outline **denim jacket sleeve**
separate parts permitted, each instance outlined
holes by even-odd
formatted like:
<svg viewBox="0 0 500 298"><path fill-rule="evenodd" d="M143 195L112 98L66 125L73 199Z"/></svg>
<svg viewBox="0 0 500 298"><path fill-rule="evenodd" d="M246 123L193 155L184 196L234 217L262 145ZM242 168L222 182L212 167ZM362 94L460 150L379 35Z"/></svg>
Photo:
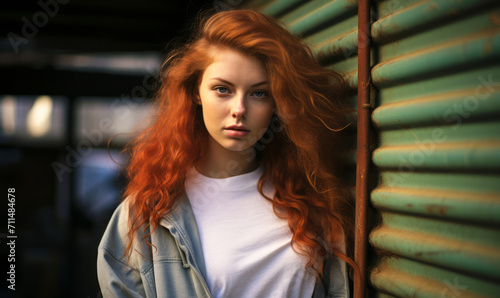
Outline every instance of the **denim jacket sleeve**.
<svg viewBox="0 0 500 298"><path fill-rule="evenodd" d="M116 210L112 217L104 234L98 249L97 270L99 283L103 297L155 297L156 293L149 287L150 281L145 280L145 275L140 272L148 269L148 264L143 262L138 262L132 257L130 258L124 257L125 248L128 244L126 235L128 227L128 215L123 203ZM147 256L148 251L144 251ZM131 249L137 249L136 246Z"/></svg>
<svg viewBox="0 0 500 298"><path fill-rule="evenodd" d="M325 262L325 265L323 273L323 278L319 281L316 282L315 289L313 293L313 298L321 298L325 297L330 298L346 298L350 297L349 285L345 262L337 257L333 257Z"/></svg>
<svg viewBox="0 0 500 298"><path fill-rule="evenodd" d="M99 251L98 260L98 274L100 287L103 297L146 297L140 273L138 271L131 268L124 263L110 252L104 249Z"/></svg>

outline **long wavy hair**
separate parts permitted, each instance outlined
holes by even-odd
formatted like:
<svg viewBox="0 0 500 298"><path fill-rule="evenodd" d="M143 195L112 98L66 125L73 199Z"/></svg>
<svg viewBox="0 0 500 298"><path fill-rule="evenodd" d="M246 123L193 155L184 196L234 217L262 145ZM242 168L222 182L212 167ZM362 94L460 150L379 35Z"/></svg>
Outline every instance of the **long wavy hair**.
<svg viewBox="0 0 500 298"><path fill-rule="evenodd" d="M314 57L309 47L299 38L291 34L277 21L260 13L248 10L236 10L217 13L201 21L200 26L192 40L171 53L162 66L161 82L156 94L157 113L153 123L128 146L130 157L127 170L129 182L125 192L132 214L129 223L129 242L126 253L130 252L135 233L141 232L146 243L149 235L157 228L162 217L168 214L185 191L184 183L188 170L204 157L204 150L207 146L208 136L199 107L193 99L197 96L203 72L212 62L208 49L214 46L229 48L259 59L265 67L272 96L276 104L275 116L267 132L254 148L265 171L258 184L258 190L263 195L264 181L271 181L275 189L275 197L267 198L272 204L277 216L287 219L292 233L292 246L296 252L309 256L306 268L311 267L321 275L321 269L314 266L317 261L335 254L356 268L354 263L338 244L345 241L349 249L353 233L353 210L350 192L338 174L339 149L344 143L341 130L348 124L348 115L352 110L348 103L348 90L341 76L333 71L323 68Z"/></svg>

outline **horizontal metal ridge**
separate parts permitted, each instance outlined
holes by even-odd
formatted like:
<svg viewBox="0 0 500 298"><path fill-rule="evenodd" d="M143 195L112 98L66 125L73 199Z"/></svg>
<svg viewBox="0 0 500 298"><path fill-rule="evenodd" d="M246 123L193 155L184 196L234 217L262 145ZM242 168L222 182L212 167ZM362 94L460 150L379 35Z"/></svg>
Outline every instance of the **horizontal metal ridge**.
<svg viewBox="0 0 500 298"><path fill-rule="evenodd" d="M500 113L500 83L496 83L496 85L488 86L479 85L474 88L444 92L417 98L385 104L378 107L373 111L372 118L375 125L380 128L387 128L397 126L405 126L419 124L434 124L438 123L447 124L453 124L456 122L455 118L470 119L492 115Z"/></svg>
<svg viewBox="0 0 500 298"><path fill-rule="evenodd" d="M296 5L298 5L302 2L304 2L304 0L286 0L288 1L281 0L277 0L272 2L268 5L263 8L262 7L262 12L268 15L273 16L279 15L281 13L287 10Z"/></svg>
<svg viewBox="0 0 500 298"><path fill-rule="evenodd" d="M454 189L409 188L380 186L372 191L371 196L371 201L374 206L381 209L427 216L438 216L442 218L460 219L478 222L500 224L500 193L496 192L486 192L458 191Z"/></svg>
<svg viewBox="0 0 500 298"><path fill-rule="evenodd" d="M397 255L453 269L458 269L473 274L477 274L495 279L500 280L500 251L498 247L483 245L458 239L430 233L412 231L401 229L392 228L382 225L371 232L369 237L371 245L375 248L390 252Z"/></svg>
<svg viewBox="0 0 500 298"><path fill-rule="evenodd" d="M479 34L474 34L461 38L396 57L378 64L372 70L372 81L378 87L397 84L399 82L412 79L413 80L423 79L425 75L434 74L462 66L483 61L489 61L500 56L500 27L484 31Z"/></svg>
<svg viewBox="0 0 500 298"><path fill-rule="evenodd" d="M442 0L436 0L430 1L426 0L414 4L401 10L397 10L381 19L377 20L371 27L372 40L376 43L382 43L396 36L400 36L406 32L420 28L426 25L432 24L445 18L471 11L473 9L490 4L495 4L494 0Z"/></svg>
<svg viewBox="0 0 500 298"><path fill-rule="evenodd" d="M333 19L348 15L348 12L356 11L357 5L357 1L347 0L335 0L333 1L310 1L306 4L301 6L293 11L282 17L281 20L288 25L290 31L297 34L301 34L319 26L324 23L333 21Z"/></svg>
<svg viewBox="0 0 500 298"><path fill-rule="evenodd" d="M498 169L500 166L500 140L483 140L485 141L463 142L454 142L434 143L427 147L420 144L385 146L380 147L374 151L372 160L378 167L385 168L393 168L413 170L419 168L448 169Z"/></svg>
<svg viewBox="0 0 500 298"><path fill-rule="evenodd" d="M500 291L500 286L491 285L484 281L455 272L445 270L414 261L403 258L386 257L381 260L376 268L371 272L370 276L371 284L380 291L399 297L418 297L427 298L458 297L490 297L489 294Z"/></svg>

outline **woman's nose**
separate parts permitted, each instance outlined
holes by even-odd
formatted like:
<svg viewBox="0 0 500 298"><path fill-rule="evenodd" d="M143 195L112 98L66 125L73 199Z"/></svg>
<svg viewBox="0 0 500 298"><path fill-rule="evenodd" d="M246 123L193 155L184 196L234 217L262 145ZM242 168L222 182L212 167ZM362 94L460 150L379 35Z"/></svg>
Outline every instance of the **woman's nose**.
<svg viewBox="0 0 500 298"><path fill-rule="evenodd" d="M245 97L243 95L239 95L234 97L233 102L231 113L232 117L236 119L245 119L246 117Z"/></svg>

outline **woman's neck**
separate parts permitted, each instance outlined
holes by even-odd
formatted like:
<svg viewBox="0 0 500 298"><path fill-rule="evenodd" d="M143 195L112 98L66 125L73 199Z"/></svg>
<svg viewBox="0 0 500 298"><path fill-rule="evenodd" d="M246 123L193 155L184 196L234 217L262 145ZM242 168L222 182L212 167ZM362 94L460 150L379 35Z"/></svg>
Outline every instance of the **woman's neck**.
<svg viewBox="0 0 500 298"><path fill-rule="evenodd" d="M259 166L252 148L248 149L248 152L229 151L214 141L209 141L208 149L203 159L196 164L196 169L205 176L213 178L225 178L239 175L251 172L258 168Z"/></svg>

